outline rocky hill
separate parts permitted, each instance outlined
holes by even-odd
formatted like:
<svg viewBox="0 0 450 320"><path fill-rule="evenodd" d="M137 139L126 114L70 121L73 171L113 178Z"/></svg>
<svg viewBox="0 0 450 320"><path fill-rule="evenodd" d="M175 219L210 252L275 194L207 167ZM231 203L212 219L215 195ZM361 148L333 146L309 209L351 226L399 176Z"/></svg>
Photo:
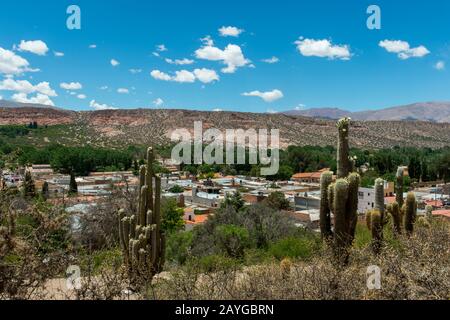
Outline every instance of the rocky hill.
<svg viewBox="0 0 450 320"><path fill-rule="evenodd" d="M70 111L59 109L22 106L20 107L0 108L0 125L11 124L26 124L32 121L36 121L42 125L57 125L50 136L28 137L29 141L36 144L56 142L66 144L87 144L120 148L130 144L147 144L164 142L168 141L173 130L184 128L193 133L194 121L202 121L204 129L213 127L223 131L227 129L279 129L282 147L292 144L299 145L335 145L336 132L334 120L319 119L281 114L271 114L228 112L210 112L181 110L129 109L80 112ZM377 148L400 146L409 146L438 148L450 145L450 123L439 123L415 121L355 121L353 126L352 143L354 147Z"/></svg>

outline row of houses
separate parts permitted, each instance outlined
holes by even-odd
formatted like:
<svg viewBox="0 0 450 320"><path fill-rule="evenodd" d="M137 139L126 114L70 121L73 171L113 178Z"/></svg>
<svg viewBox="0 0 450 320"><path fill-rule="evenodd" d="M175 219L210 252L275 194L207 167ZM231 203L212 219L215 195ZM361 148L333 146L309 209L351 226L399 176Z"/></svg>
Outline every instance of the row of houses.
<svg viewBox="0 0 450 320"><path fill-rule="evenodd" d="M329 171L328 168L315 172L294 174L289 181L269 181L263 178L259 178L240 176L224 176L216 173L212 179L198 180L195 176L182 172L176 167L168 163L171 169L170 174L164 175L162 181L162 196L168 198L175 198L179 206L184 208L184 218L187 230L198 224L203 224L224 200L227 195L239 191L242 195L243 200L249 205L264 201L273 192L281 192L291 204L291 209L286 212L300 225L314 228L318 228L320 201L320 177L324 171ZM136 188L139 180L130 172L96 172L84 177L77 177L78 196L70 199L73 209L86 208L102 198L111 194L114 187L121 187ZM60 199L69 190L70 176L54 173L50 165L34 165L26 169L30 171L35 181L37 190L42 187L44 181L48 183L51 198ZM427 190L415 191L420 204L419 208L424 210L426 205L432 205L435 211L444 210L450 205L447 198L441 195L437 197L436 188ZM358 194L358 212L362 215L375 206L375 196L374 189L360 187ZM386 181L384 185L385 203L388 204L395 200L394 183ZM23 177L19 174L3 175L3 179L12 183L20 183ZM177 190L184 190L180 193L171 192L174 186L178 186ZM403 172L407 175L407 167Z"/></svg>

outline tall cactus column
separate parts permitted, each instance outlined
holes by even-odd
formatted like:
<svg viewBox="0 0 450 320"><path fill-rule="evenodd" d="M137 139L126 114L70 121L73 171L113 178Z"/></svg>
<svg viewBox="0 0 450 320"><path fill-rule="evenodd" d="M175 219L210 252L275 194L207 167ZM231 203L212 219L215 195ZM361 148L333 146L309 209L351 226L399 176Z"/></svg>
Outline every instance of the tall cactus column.
<svg viewBox="0 0 450 320"><path fill-rule="evenodd" d="M404 205L404 226L406 231L408 235L412 234L414 230L414 225L416 220L417 214L417 204L415 195L413 192L409 192L407 196L406 201Z"/></svg>
<svg viewBox="0 0 450 320"><path fill-rule="evenodd" d="M140 168L139 185L139 201L136 215L127 218L123 210L119 210L119 229L120 241L123 251L124 261L127 266L131 279L136 279L137 276L143 276L149 279L161 271L164 264L165 242L165 236L161 228L161 179L159 175L155 175L153 169L154 156L153 149L149 148L147 154L147 165ZM155 180L155 185L153 188L153 180Z"/></svg>
<svg viewBox="0 0 450 320"><path fill-rule="evenodd" d="M349 175L351 165L349 155L349 132L350 118L344 118L339 120L337 125L339 133L338 133L337 156L337 178L345 178Z"/></svg>
<svg viewBox="0 0 450 320"><path fill-rule="evenodd" d="M395 189L396 197L396 201L398 204L400 208L402 208L404 200L403 199L403 180L404 170L402 167L398 167L396 175L396 182Z"/></svg>
<svg viewBox="0 0 450 320"><path fill-rule="evenodd" d="M375 180L374 193L375 191L375 206L373 210L369 210L366 214L366 220L368 228L371 232L372 236L372 248L375 254L379 254L381 250L383 242L383 229L386 222L385 212L384 195L384 180L380 178Z"/></svg>
<svg viewBox="0 0 450 320"><path fill-rule="evenodd" d="M331 239L333 234L331 228L331 208L333 205L333 200L329 201L328 190L332 182L333 174L332 172L325 172L321 175L320 184L321 195L320 210L320 226L322 237L323 239L327 240L327 241Z"/></svg>
<svg viewBox="0 0 450 320"><path fill-rule="evenodd" d="M344 263L348 262L348 256L349 248L353 243L358 217L358 191L360 183L360 176L356 173L351 173L351 162L349 154L349 136L350 118L340 119L337 125L338 130L337 173L337 181L332 184L332 172L326 172L321 175L321 194L320 221L321 230L323 238L332 240L334 252L339 262ZM334 216L334 234L331 230L330 216L332 212Z"/></svg>

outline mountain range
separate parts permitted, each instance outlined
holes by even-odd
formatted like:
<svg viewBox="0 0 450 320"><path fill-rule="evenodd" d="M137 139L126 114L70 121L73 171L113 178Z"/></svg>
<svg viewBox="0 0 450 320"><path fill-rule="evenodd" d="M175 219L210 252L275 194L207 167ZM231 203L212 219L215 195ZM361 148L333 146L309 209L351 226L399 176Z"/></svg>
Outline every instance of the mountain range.
<svg viewBox="0 0 450 320"><path fill-rule="evenodd" d="M416 103L408 105L387 108L383 109L354 112L338 108L315 108L303 110L292 110L284 112L284 114L317 118L330 119L338 119L342 117L350 117L355 120L366 121L378 121L382 120L393 121L409 121L413 120L422 121L426 121L442 123L450 123L450 102L426 102L424 103Z"/></svg>

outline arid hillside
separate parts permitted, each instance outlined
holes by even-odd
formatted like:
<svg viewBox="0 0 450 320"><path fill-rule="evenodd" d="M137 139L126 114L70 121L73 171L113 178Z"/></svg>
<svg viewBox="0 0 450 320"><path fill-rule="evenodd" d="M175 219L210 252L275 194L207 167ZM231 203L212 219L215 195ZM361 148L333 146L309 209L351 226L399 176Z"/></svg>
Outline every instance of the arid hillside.
<svg viewBox="0 0 450 320"><path fill-rule="evenodd" d="M61 134L55 134L51 137L45 137L46 142L54 142L121 147L127 144L147 144L168 141L173 130L184 128L193 131L195 121L202 121L204 129L213 127L221 130L230 129L279 129L281 142L284 147L291 144L300 145L334 145L336 132L334 120L327 120L281 114L243 113L233 112L213 112L178 110L156 110L152 109L114 110L79 112L50 108L22 107L18 108L0 108L0 125L11 124L25 124L34 121L41 125L61 125ZM450 123L441 123L410 121L356 121L353 126L352 145L356 147L377 148L399 146L408 146L438 148L450 145Z"/></svg>

